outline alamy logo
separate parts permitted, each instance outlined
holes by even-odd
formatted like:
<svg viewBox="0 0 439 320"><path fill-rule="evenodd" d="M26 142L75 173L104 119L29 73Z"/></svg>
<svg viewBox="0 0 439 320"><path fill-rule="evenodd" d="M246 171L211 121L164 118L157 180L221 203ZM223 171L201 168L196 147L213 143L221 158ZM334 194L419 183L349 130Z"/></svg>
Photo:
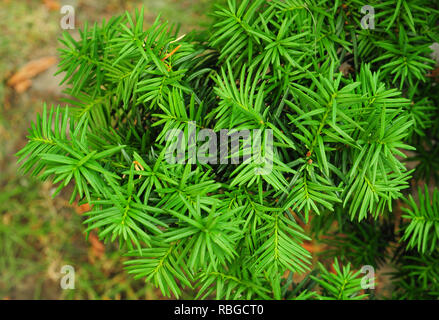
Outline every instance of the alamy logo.
<svg viewBox="0 0 439 320"><path fill-rule="evenodd" d="M362 14L366 14L361 20L361 27L364 29L375 29L375 8L369 5L366 5L361 8L361 12Z"/></svg>
<svg viewBox="0 0 439 320"><path fill-rule="evenodd" d="M68 29L74 29L75 27L75 10L73 6L69 5L65 5L61 7L60 12L63 15L60 22L61 28L65 30Z"/></svg>
<svg viewBox="0 0 439 320"><path fill-rule="evenodd" d="M61 269L61 273L64 274L65 274L61 279L60 285L62 289L66 290L67 289L75 289L75 270L73 266L69 265L64 265Z"/></svg>
<svg viewBox="0 0 439 320"><path fill-rule="evenodd" d="M263 175L268 174L272 171L273 161L273 133L271 129L235 130L222 129L218 133L211 129L198 129L195 121L190 121L185 131L178 129L169 130L166 134L165 139L167 142L165 157L166 161L171 164L183 164L187 163L192 164L241 164L239 163L252 164L255 166L254 173L258 175Z"/></svg>
<svg viewBox="0 0 439 320"><path fill-rule="evenodd" d="M375 289L375 270L373 266L369 265L365 265L360 269L361 273L365 273L366 274L361 280L361 288L364 289Z"/></svg>

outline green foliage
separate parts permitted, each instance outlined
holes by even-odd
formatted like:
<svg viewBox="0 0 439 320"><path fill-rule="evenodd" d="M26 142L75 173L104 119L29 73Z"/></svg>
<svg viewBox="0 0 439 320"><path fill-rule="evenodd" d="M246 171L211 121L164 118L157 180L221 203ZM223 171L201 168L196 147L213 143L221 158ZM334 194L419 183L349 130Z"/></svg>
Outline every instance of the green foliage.
<svg viewBox="0 0 439 320"><path fill-rule="evenodd" d="M410 207L401 209L407 214L402 216L410 221L410 222L404 231L404 236L400 239L403 241L408 241L407 248L415 248L422 253L429 252L431 253L437 246L439 239L439 190L435 188L431 197L430 197L427 185L425 185L425 193L422 192L421 188L418 189L419 205L417 205L411 194L407 202Z"/></svg>
<svg viewBox="0 0 439 320"><path fill-rule="evenodd" d="M154 283L167 296L181 297L184 288L196 290L198 298L239 299L363 299L369 297L361 293L361 276L348 264L342 267L336 260L333 275L320 263L321 277L311 275L299 284L294 283L292 275L310 273L312 256L302 244L311 239L302 226L311 221L317 235L329 230L338 219L340 231L346 231L348 237L336 239L335 247L346 248L341 258L351 260L358 267L364 263L379 265L388 246L373 233L382 229L383 216L392 216L394 201L402 198L412 174L405 165L406 152L415 150L410 143L431 137L426 130L435 125L434 99L420 94L431 85L426 73L434 68L428 45L438 35L434 19L439 13L428 1L400 1L391 15L391 1L376 1L377 18L384 17L376 31L362 29L358 20L361 4L356 1L340 7L332 2L307 0L239 1L229 0L227 6L218 8L209 38L202 32L178 36L178 29L158 19L148 28L143 27L143 11L116 17L80 31L81 40L76 41L66 32L63 36L59 72L64 72L70 108L47 108L30 130L29 142L19 154L23 169L59 184L58 191L74 181L73 201L77 198L94 206L85 221L87 233L96 228L100 238L106 241L117 241L131 259L125 263L129 273ZM237 164L205 164L185 153L182 162L172 163L166 160L167 152L179 129L186 140L206 127L215 132L260 129L259 139L265 155L255 155ZM410 249L416 243L423 253L436 250L437 228L429 202L422 200L420 210L412 204L412 211L407 211L411 220L403 239ZM250 152L243 142L232 154L242 156ZM273 158L271 171L260 160L268 155ZM268 151L269 132L273 132L273 151ZM352 72L340 72L342 64L348 64ZM372 241L367 251L362 249L361 242ZM312 291L316 284L323 290Z"/></svg>
<svg viewBox="0 0 439 320"><path fill-rule="evenodd" d="M368 296L366 294L362 294L362 282L365 281L361 275L361 271L356 272L352 272L350 264L341 267L336 259L333 265L335 273L329 272L324 266L320 264L320 279L314 276L310 276L322 287L324 294L316 294L316 297L321 300L361 300Z"/></svg>
<svg viewBox="0 0 439 320"><path fill-rule="evenodd" d="M395 287L392 297L393 299L428 300L436 299L439 295L439 284L438 279L439 273L438 256L437 251L430 255L420 255L415 252L410 252L407 254L398 258L397 269L393 274L393 278Z"/></svg>
<svg viewBox="0 0 439 320"><path fill-rule="evenodd" d="M348 221L344 221L338 229L331 232L328 238L324 238L320 241L330 247L322 253L323 258L338 257L341 262L350 262L354 267L359 268L365 265L369 265L378 268L386 263L386 261L390 256L388 248L390 242L394 242L396 238L394 232L394 224L387 219L384 221L364 221L359 223Z"/></svg>

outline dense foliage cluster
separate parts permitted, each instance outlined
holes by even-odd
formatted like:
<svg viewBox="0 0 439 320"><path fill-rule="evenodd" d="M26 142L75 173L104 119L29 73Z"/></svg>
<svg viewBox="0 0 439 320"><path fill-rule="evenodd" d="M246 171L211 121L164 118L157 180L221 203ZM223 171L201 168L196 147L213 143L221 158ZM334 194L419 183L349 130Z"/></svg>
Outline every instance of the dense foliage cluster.
<svg viewBox="0 0 439 320"><path fill-rule="evenodd" d="M165 295L180 297L184 288L194 288L198 297L272 299L362 299L375 296L371 290L363 291L360 268L366 264L377 268L389 261L396 267L393 298L439 298L439 192L419 191L419 197L410 183L413 177L434 186L438 168L438 88L430 46L439 40L439 5L429 0L368 1L375 11L374 29L361 27L363 1L291 0L232 0L214 12L215 23L208 32L196 32L182 36L176 27L158 20L147 28L143 25L143 11L124 15L81 30L79 40L75 40L66 32L63 36L59 72L65 75L69 107L47 108L30 130L29 143L19 154L23 170L58 184L57 192L71 183L74 187L71 199L89 203L92 207L85 222L88 232L97 228L100 239L117 241L130 258L125 264L129 273L155 283ZM197 130L209 128L215 131L260 129L263 147L270 131L273 135L272 168L267 174L255 174L254 170L268 165L255 156L237 164L169 163L165 156L171 141L166 134L180 128L188 139L193 121ZM321 258L322 262L334 260L331 271L322 263L314 270L313 257L302 244L311 240L324 242L329 248ZM235 153L242 156L249 152L243 143ZM407 154L416 165L414 170L407 170ZM396 204L408 198L401 216ZM307 274L303 281L295 275Z"/></svg>

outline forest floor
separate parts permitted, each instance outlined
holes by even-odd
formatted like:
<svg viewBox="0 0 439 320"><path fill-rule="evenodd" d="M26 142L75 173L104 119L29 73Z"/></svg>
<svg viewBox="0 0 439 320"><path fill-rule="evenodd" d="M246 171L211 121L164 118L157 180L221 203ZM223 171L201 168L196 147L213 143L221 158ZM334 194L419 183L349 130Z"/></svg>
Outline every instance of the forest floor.
<svg viewBox="0 0 439 320"><path fill-rule="evenodd" d="M69 206L66 195L52 199L53 186L49 182L43 183L19 173L15 153L25 145L28 126L42 109L43 101L49 105L61 103L63 87L58 85L63 76L53 76L57 69L58 53L58 39L62 32L60 25L61 14L59 9L64 5L72 5L75 9L75 29L69 32L75 37L86 21L91 25L127 10L132 13L143 4L145 9L146 24L151 24L160 12L164 20L181 24L182 33L209 23L205 13L209 11L213 1L205 0L142 0L126 1L122 0L94 1L29 0L25 1L0 0L0 215L0 299L156 299L162 297L152 285L134 279L122 269L123 257L110 245L103 245L93 233L86 241L81 216L84 208ZM61 270L65 264L75 267L75 290L64 290L60 288Z"/></svg>

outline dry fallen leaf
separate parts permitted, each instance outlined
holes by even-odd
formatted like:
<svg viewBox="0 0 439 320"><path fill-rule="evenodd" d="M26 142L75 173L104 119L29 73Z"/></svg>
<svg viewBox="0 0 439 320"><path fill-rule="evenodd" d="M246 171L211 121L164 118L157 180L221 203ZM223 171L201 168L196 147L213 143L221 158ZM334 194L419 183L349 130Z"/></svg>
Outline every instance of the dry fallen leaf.
<svg viewBox="0 0 439 320"><path fill-rule="evenodd" d="M52 11L58 11L60 9L60 5L58 1L54 0L43 0L43 2L47 9L51 10Z"/></svg>
<svg viewBox="0 0 439 320"><path fill-rule="evenodd" d="M434 78L435 81L439 82L439 67L435 68L437 69L432 70L432 72L427 74L426 76L429 77Z"/></svg>
<svg viewBox="0 0 439 320"><path fill-rule="evenodd" d="M7 81L8 86L12 87L19 93L23 92L29 88L32 83L31 79L40 73L46 70L56 63L57 59L53 56L48 56L50 57L45 57L35 60L29 62L25 65L9 78L8 83Z"/></svg>
<svg viewBox="0 0 439 320"><path fill-rule="evenodd" d="M75 204L75 209L76 213L81 214L82 214L91 210L91 208L89 204L88 203L84 203L86 204L83 204L79 206L76 206Z"/></svg>
<svg viewBox="0 0 439 320"><path fill-rule="evenodd" d="M321 244L319 244L314 241L305 241L302 245L303 248L312 253L316 253L324 251L325 246Z"/></svg>
<svg viewBox="0 0 439 320"><path fill-rule="evenodd" d="M98 238L94 233L90 233L89 237L89 241L91 245L91 252L93 256L94 257L101 258L102 256L105 252L105 247L104 245Z"/></svg>
<svg viewBox="0 0 439 320"><path fill-rule="evenodd" d="M25 91L31 86L32 82L32 81L28 79L24 79L24 80L18 83L14 86L14 89L19 93L21 93Z"/></svg>
<svg viewBox="0 0 439 320"><path fill-rule="evenodd" d="M339 70L344 76L348 76L350 72L354 70L350 64L346 62L345 62L340 65Z"/></svg>

